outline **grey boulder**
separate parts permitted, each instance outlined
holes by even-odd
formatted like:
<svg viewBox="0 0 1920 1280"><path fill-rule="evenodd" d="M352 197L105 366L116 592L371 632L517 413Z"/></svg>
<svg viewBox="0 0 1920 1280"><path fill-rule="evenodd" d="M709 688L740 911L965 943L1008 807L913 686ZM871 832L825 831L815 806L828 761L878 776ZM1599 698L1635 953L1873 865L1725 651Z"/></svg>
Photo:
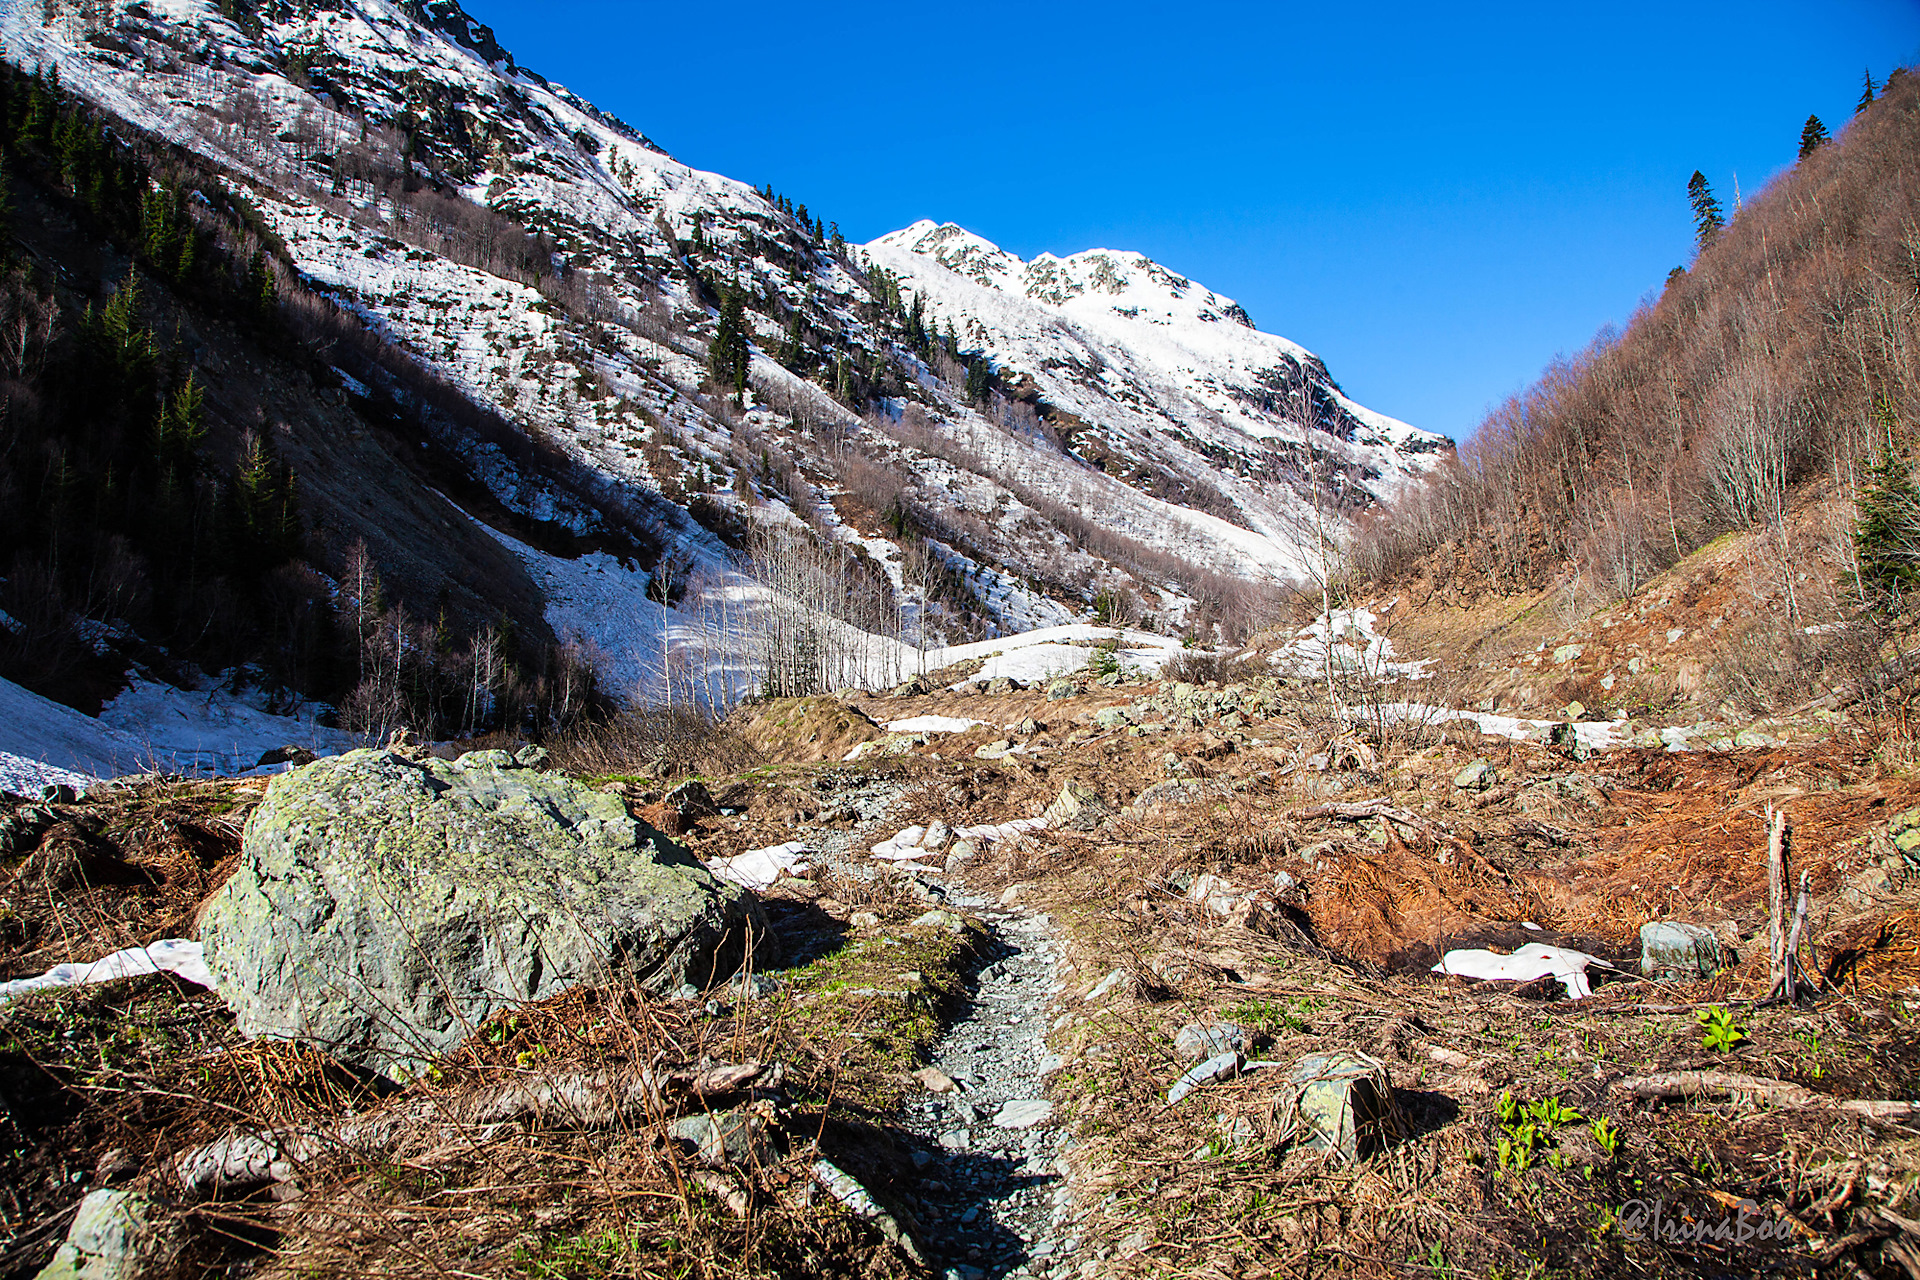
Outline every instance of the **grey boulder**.
<svg viewBox="0 0 1920 1280"><path fill-rule="evenodd" d="M1673 980L1693 980L1710 977L1720 968L1721 956L1718 940L1711 930L1696 924L1669 921L1644 924L1640 931L1643 975L1650 978Z"/></svg>
<svg viewBox="0 0 1920 1280"><path fill-rule="evenodd" d="M726 978L766 927L752 895L717 880L682 848L629 814L618 797L590 790L558 774L531 771L503 751L475 752L452 762L410 759L381 750L358 750L276 777L247 824L239 868L203 912L200 929L207 962L244 1035L305 1041L397 1080L411 1079L432 1059L459 1045L491 1014L586 983L628 980L660 992Z"/></svg>

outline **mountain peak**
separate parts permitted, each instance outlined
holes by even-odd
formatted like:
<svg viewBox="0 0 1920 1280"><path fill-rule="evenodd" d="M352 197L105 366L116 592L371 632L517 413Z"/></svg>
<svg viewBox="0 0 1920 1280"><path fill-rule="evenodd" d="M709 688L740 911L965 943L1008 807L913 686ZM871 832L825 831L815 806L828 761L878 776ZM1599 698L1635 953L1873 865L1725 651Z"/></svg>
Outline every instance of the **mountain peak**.
<svg viewBox="0 0 1920 1280"><path fill-rule="evenodd" d="M1047 307L1078 312L1101 311L1136 320L1145 312L1150 322L1236 323L1253 329L1251 318L1236 302L1205 289L1138 252L1096 248L1061 257L1044 251L1029 262L956 224L923 220L878 238L869 246L905 251L935 261L950 271L983 287L1019 294Z"/></svg>

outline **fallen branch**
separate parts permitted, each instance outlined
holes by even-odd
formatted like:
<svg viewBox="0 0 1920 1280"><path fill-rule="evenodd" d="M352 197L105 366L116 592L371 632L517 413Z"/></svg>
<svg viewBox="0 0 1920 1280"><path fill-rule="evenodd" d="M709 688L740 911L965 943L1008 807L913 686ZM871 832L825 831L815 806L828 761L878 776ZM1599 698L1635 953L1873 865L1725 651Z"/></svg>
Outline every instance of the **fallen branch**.
<svg viewBox="0 0 1920 1280"><path fill-rule="evenodd" d="M175 1158L174 1167L189 1198L208 1198L293 1181L304 1165L326 1154L377 1155L409 1139L448 1143L482 1143L523 1122L557 1122L585 1128L610 1127L637 1116L656 1114L683 1102L707 1106L759 1086L776 1087L784 1075L780 1064L745 1063L663 1073L586 1072L511 1084L503 1088L446 1099L424 1098L336 1126L280 1129L237 1129Z"/></svg>
<svg viewBox="0 0 1920 1280"><path fill-rule="evenodd" d="M1842 1111L1871 1120L1888 1121L1911 1119L1920 1109L1920 1103L1882 1100L1842 1100L1785 1081L1733 1072L1715 1071L1683 1071L1617 1079L1610 1085L1612 1091L1648 1101L1724 1095L1755 1098L1783 1110L1819 1110Z"/></svg>
<svg viewBox="0 0 1920 1280"><path fill-rule="evenodd" d="M1350 820L1360 820L1377 817L1393 821L1432 839L1445 839L1447 834L1441 826L1431 820L1392 805L1385 797L1372 800L1359 802L1336 802L1289 810L1285 816L1291 821L1304 821L1322 818L1338 818Z"/></svg>

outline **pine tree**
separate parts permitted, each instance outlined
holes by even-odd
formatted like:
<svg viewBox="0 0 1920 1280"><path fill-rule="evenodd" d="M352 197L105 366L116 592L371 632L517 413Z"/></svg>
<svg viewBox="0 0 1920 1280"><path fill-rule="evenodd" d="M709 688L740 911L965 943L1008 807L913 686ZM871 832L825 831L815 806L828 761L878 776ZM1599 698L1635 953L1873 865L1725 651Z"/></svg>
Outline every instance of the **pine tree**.
<svg viewBox="0 0 1920 1280"><path fill-rule="evenodd" d="M272 318L276 310L278 300L277 279L264 252L256 250L249 263L245 285L247 295L252 299L257 310L262 319Z"/></svg>
<svg viewBox="0 0 1920 1280"><path fill-rule="evenodd" d="M1830 140L1827 130L1816 114L1809 114L1800 136L1799 160L1804 160L1815 151Z"/></svg>
<svg viewBox="0 0 1920 1280"><path fill-rule="evenodd" d="M738 395L745 392L750 362L750 343L746 329L743 300L738 292L729 292L723 302L715 335L709 346L709 367L716 380L731 387Z"/></svg>
<svg viewBox="0 0 1920 1280"><path fill-rule="evenodd" d="M1692 175L1688 184L1688 198L1694 214L1697 246L1701 251L1709 244L1724 225L1724 217L1720 206L1703 174L1697 170Z"/></svg>
<svg viewBox="0 0 1920 1280"><path fill-rule="evenodd" d="M1874 102L1876 95L1876 87L1869 68L1863 71L1863 92L1856 106L1856 116L1864 111Z"/></svg>

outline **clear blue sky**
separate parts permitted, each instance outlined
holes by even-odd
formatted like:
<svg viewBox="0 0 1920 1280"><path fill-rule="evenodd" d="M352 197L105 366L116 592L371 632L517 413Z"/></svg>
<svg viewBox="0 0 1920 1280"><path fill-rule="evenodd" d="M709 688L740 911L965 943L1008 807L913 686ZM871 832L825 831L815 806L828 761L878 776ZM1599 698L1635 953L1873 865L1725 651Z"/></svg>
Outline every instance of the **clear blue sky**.
<svg viewBox="0 0 1920 1280"><path fill-rule="evenodd" d="M1699 167L1728 206L1792 162L1805 116L1816 111L1835 134L1850 117L1867 66L1877 79L1920 56L1920 3L1910 0L1828 0L1824 3L1526 5L1017 3L632 3L607 0L466 0L519 60L624 118L682 161L783 192L863 241L921 218L955 222L1025 257L1097 247L1138 250L1244 304L1258 325L1315 349L1355 399L1420 426L1464 437L1488 407L1528 383L1555 354L1582 348L1606 322L1619 323L1691 253L1685 181Z"/></svg>

